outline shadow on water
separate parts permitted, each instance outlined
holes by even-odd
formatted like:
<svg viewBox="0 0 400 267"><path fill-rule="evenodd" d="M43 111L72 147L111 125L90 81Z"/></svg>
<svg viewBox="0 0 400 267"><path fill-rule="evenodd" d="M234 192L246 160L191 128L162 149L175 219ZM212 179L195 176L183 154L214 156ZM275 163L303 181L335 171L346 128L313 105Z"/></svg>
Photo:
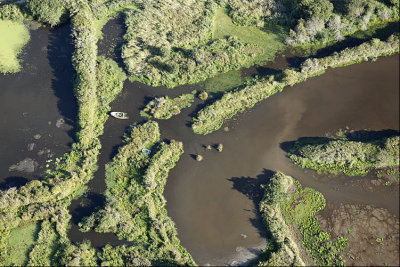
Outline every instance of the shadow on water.
<svg viewBox="0 0 400 267"><path fill-rule="evenodd" d="M344 134L344 137L348 140L352 141L365 142L371 142L371 141L400 135L400 131L388 129L386 130L374 131L366 130L352 131ZM302 137L294 141L288 141L280 143L280 148L287 153L289 153L295 144L298 142L305 145L310 144L326 144L337 138L319 137Z"/></svg>
<svg viewBox="0 0 400 267"><path fill-rule="evenodd" d="M364 42L372 40L373 38L377 38L381 40L386 40L391 34L399 32L399 22L389 22L385 27L375 30L372 34L369 32L360 31L348 36L346 36L344 40L337 42L333 45L328 46L311 53L311 56L315 58L320 58L328 56L335 52L339 52L347 48L350 48L358 46ZM298 68L309 56L292 56L287 59L290 67Z"/></svg>
<svg viewBox="0 0 400 267"><path fill-rule="evenodd" d="M92 214L92 212L97 208L106 206L105 205L105 196L102 194L100 194L92 192L88 192L82 200L85 203L83 203L78 207L71 212L72 217L72 221L74 224L78 224L83 218L88 216Z"/></svg>
<svg viewBox="0 0 400 267"><path fill-rule="evenodd" d="M75 140L76 122L78 106L73 91L74 86L73 84L74 70L72 64L72 57L73 47L70 36L71 28L69 24L50 31L49 37L49 44L47 47L47 56L53 71L52 85L51 86L54 91L54 93L58 99L57 106L60 113L64 118L67 124L71 125L73 128L68 131L68 135Z"/></svg>
<svg viewBox="0 0 400 267"><path fill-rule="evenodd" d="M27 178L18 176L11 176L13 177L8 177L4 179L2 183L0 183L0 190L6 190L13 187L20 188L20 187L25 185L29 180Z"/></svg>
<svg viewBox="0 0 400 267"><path fill-rule="evenodd" d="M233 183L232 187L244 195L253 202L255 208L254 212L256 215L256 219L250 219L250 221L254 227L258 230L259 235L262 237L267 237L266 235L265 228L262 222L262 219L260 211L260 203L264 195L264 191L261 186L268 183L270 179L275 173L271 170L263 169L263 172L255 178L249 177L234 177L227 179Z"/></svg>

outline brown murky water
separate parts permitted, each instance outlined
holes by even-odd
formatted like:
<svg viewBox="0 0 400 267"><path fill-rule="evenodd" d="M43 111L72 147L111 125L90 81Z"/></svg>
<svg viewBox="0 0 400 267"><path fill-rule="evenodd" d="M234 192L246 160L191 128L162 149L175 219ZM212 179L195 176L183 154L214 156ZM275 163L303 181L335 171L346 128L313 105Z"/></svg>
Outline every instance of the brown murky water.
<svg viewBox="0 0 400 267"><path fill-rule="evenodd" d="M366 204L387 209L393 214L399 216L398 190L396 186L372 186L373 177L349 177L326 175L319 175L313 171L303 170L293 165L286 157L281 145L285 142L296 140L301 137L323 136L327 133L334 133L340 128L348 127L354 130L368 130L399 129L399 60L397 55L380 59L375 62L362 63L348 67L328 70L323 76L313 78L302 84L289 88L261 103L252 110L238 116L224 125L229 127L229 131L220 130L207 136L194 135L190 127L190 115L195 110L196 106L167 121L159 121L162 138L179 140L184 143L185 153L169 176L165 194L169 216L174 220L182 243L193 256L198 264L236 264L245 262L265 246L264 229L256 212L258 203L262 195L259 189L259 185L266 182L272 171L281 171L298 179L305 186L312 187L324 194L328 202ZM101 138L103 148L100 160L100 168L95 179L90 182L88 198L94 208L105 188L103 165L111 159L122 139L123 132L130 123L144 121L138 115L139 110L150 96L176 95L196 89L196 86L185 86L169 91L164 88L153 88L137 83L126 82L123 93L112 104L113 109L127 111L131 116L130 122L108 119L105 128L105 133ZM75 226L69 237L76 241L91 237L79 233ZM205 150L204 145L224 144L224 150L220 153L215 150ZM78 218L84 215L77 200L72 210ZM105 236L100 235L92 240L99 246L108 240ZM202 162L194 161L193 155L201 154L205 157Z"/></svg>
<svg viewBox="0 0 400 267"><path fill-rule="evenodd" d="M19 186L31 179L40 179L43 175L46 168L46 160L61 156L69 150L69 146L73 139L73 122L76 112L76 107L73 95L73 75L72 66L70 61L72 48L69 44L69 27L65 26L51 32L46 27L31 31L31 40L24 49L22 57L22 71L16 74L0 75L0 108L2 115L0 119L0 183L3 188L11 186Z"/></svg>

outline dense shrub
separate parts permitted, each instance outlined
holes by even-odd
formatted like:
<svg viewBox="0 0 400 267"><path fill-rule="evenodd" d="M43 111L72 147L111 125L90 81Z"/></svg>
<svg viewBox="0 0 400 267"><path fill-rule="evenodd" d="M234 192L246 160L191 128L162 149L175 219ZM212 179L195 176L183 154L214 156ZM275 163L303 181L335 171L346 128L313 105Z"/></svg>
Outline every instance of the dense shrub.
<svg viewBox="0 0 400 267"><path fill-rule="evenodd" d="M141 113L143 116L152 117L158 119L169 119L174 115L178 115L181 111L181 109L185 108L190 107L194 100L194 94L184 94L175 98L171 99L168 96L164 97L157 97L149 102L146 106Z"/></svg>
<svg viewBox="0 0 400 267"><path fill-rule="evenodd" d="M381 168L399 166L399 136L370 141L353 141L345 138L341 139L332 139L328 140L324 139L299 141L295 143L288 154L291 160L302 168L309 168L325 172L337 174L338 172L342 172L347 175L364 175L368 173L371 168Z"/></svg>
<svg viewBox="0 0 400 267"><path fill-rule="evenodd" d="M22 21L24 18L24 16L19 6L14 4L7 4L5 5L0 5L0 19L3 20Z"/></svg>
<svg viewBox="0 0 400 267"><path fill-rule="evenodd" d="M68 0L26 0L26 6L28 10L36 19L40 21L48 24L52 26L55 26L66 21L68 17L68 4L73 1Z"/></svg>

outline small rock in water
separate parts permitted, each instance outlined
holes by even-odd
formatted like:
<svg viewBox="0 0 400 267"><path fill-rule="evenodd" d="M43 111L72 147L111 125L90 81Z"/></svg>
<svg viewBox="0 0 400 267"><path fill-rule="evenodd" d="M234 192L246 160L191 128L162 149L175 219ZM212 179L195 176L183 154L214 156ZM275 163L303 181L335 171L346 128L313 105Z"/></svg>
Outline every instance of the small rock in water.
<svg viewBox="0 0 400 267"><path fill-rule="evenodd" d="M28 116L28 112L24 112L22 113L23 117L27 117Z"/></svg>
<svg viewBox="0 0 400 267"><path fill-rule="evenodd" d="M51 125L53 123L50 121L48 121L48 125Z"/></svg>
<svg viewBox="0 0 400 267"><path fill-rule="evenodd" d="M59 128L64 124L65 124L65 120L62 118L61 118L57 120L56 123L56 127Z"/></svg>
<svg viewBox="0 0 400 267"><path fill-rule="evenodd" d="M226 132L230 131L229 130L229 127L224 127L223 131L224 130Z"/></svg>
<svg viewBox="0 0 400 267"><path fill-rule="evenodd" d="M45 150L40 150L37 154L38 156L42 156L45 152Z"/></svg>
<svg viewBox="0 0 400 267"><path fill-rule="evenodd" d="M35 143L32 143L28 144L27 148L28 146L28 151L32 151L34 149Z"/></svg>
<svg viewBox="0 0 400 267"><path fill-rule="evenodd" d="M242 233L241 236L242 238L246 239L247 237L247 235Z"/></svg>
<svg viewBox="0 0 400 267"><path fill-rule="evenodd" d="M34 134L34 139L38 140L39 139L42 137L40 134L36 134L35 136Z"/></svg>
<svg viewBox="0 0 400 267"><path fill-rule="evenodd" d="M35 169L38 165L38 163L34 160L30 158L26 158L18 163L13 165L9 167L9 171L15 171L31 173L35 171Z"/></svg>

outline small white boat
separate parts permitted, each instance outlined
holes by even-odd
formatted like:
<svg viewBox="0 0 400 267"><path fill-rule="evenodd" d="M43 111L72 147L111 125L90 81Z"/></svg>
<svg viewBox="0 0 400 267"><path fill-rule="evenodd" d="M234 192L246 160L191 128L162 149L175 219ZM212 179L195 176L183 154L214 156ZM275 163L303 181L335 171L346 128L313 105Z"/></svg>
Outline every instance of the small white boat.
<svg viewBox="0 0 400 267"><path fill-rule="evenodd" d="M113 112L109 113L115 118L120 119L129 119L128 114L124 112Z"/></svg>
<svg viewBox="0 0 400 267"><path fill-rule="evenodd" d="M151 152L151 150L147 149L142 149L141 151L146 154L149 155Z"/></svg>

